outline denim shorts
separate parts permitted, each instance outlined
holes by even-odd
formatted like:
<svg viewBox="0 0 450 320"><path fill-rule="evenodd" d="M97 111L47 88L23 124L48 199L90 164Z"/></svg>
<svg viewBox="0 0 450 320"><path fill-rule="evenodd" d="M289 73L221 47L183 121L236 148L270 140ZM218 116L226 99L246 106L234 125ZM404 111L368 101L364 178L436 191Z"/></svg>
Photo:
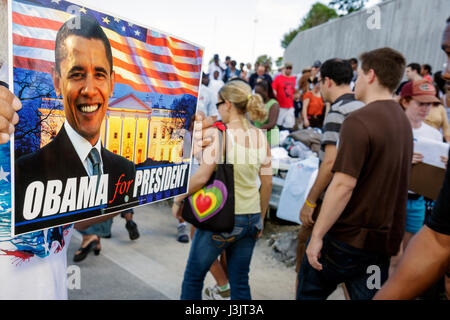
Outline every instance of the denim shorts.
<svg viewBox="0 0 450 320"><path fill-rule="evenodd" d="M408 199L407 201L406 220L406 224L405 231L415 234L421 229L424 223L425 217L426 207L424 198L421 197L416 200Z"/></svg>

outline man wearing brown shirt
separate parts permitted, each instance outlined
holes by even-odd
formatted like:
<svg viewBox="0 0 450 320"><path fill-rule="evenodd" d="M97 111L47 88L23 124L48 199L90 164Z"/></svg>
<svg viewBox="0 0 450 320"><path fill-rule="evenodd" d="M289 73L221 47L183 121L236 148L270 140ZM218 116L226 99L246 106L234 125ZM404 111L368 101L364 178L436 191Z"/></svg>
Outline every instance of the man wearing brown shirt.
<svg viewBox="0 0 450 320"><path fill-rule="evenodd" d="M366 106L352 113L344 122L341 131L337 157L333 168L334 176L325 196L319 216L313 230L300 271L297 299L326 299L335 289L339 283L345 282L351 299L371 299L383 282L387 280L390 257L398 252L404 231L407 195L413 148L412 129L400 105L392 99L393 93L398 86L404 72L405 60L401 54L389 48L384 48L364 53L361 57L361 69L359 69L355 92L356 99L363 101ZM371 280L374 272L379 279Z"/></svg>

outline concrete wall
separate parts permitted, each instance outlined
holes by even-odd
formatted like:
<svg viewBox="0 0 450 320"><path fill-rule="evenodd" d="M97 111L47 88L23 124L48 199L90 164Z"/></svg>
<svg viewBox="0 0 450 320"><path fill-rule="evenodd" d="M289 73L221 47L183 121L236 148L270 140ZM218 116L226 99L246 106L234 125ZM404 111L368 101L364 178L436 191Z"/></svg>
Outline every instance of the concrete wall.
<svg viewBox="0 0 450 320"><path fill-rule="evenodd" d="M367 22L373 15L369 8L326 23L298 34L287 48L284 54L284 61L293 63L293 72L298 73L305 67L312 65L315 60L325 61L330 58L338 57L347 59L353 57L359 58L360 53L382 47L390 47L399 51L403 54L409 63L414 62L422 64L427 63L433 67L433 73L442 69L447 57L441 49L442 35L446 25L446 21L450 14L450 0L391 0L379 4L381 29L368 29Z"/></svg>

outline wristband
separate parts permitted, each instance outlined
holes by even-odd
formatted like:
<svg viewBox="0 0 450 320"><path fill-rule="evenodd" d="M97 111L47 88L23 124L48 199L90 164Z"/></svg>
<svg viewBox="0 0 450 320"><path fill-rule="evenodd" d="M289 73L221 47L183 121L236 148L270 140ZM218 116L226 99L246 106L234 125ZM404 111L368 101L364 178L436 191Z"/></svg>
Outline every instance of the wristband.
<svg viewBox="0 0 450 320"><path fill-rule="evenodd" d="M311 204L306 198L305 202L308 207L312 208L316 208L317 206L317 204Z"/></svg>

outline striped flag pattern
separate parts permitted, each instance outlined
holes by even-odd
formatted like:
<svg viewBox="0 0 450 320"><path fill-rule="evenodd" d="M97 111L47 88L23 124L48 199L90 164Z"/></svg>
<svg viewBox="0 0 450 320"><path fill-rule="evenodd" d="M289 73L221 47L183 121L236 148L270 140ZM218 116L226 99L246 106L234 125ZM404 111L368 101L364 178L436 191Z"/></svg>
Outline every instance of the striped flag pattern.
<svg viewBox="0 0 450 320"><path fill-rule="evenodd" d="M149 30L112 16L61 0L12 0L13 63L15 67L31 70L50 73L54 65L54 52L56 35L61 25L76 14L93 16L99 23L109 39L112 49L114 70L116 74L116 82L131 86L135 90L141 92L152 92L170 95L189 94L197 98L201 74L202 54L202 49L196 46L153 30Z"/></svg>

